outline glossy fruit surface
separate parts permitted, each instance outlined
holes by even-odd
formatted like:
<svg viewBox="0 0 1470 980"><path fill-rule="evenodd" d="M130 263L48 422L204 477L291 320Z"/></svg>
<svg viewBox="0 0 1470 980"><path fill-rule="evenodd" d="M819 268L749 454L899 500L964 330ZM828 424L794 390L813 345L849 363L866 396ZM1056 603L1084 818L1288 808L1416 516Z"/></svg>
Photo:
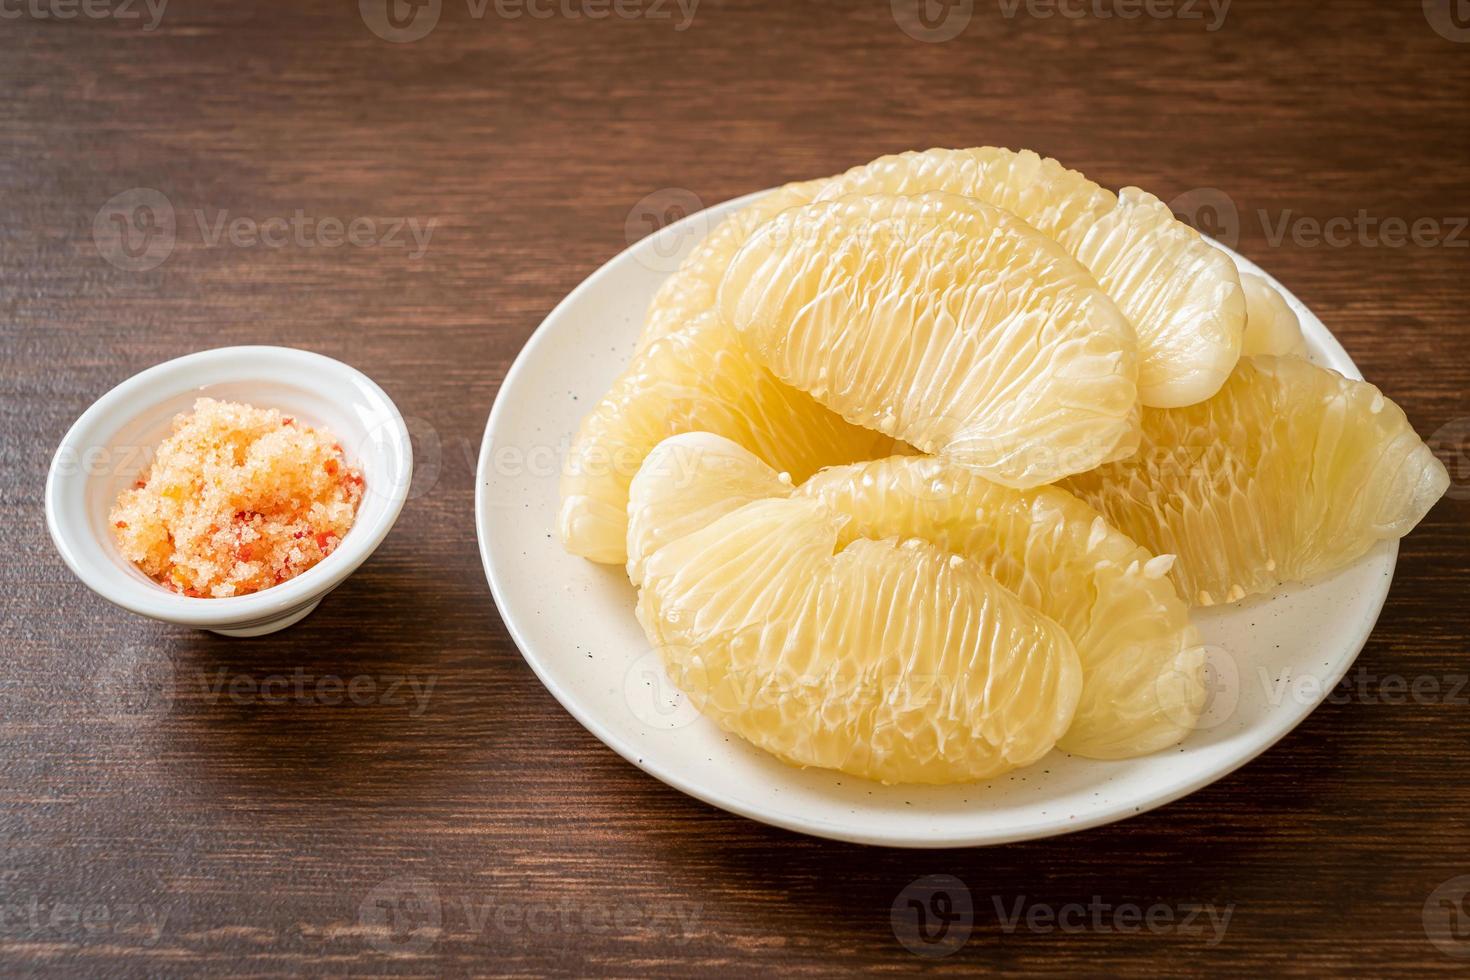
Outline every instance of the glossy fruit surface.
<svg viewBox="0 0 1470 980"><path fill-rule="evenodd" d="M1057 242L1086 267L1134 327L1140 348L1139 395L1145 405L1174 406L1194 403L1212 395L1227 378L1240 354L1246 307L1234 262L1171 213L1156 197L1132 186L1115 195L1082 175L1031 151L981 147L966 149L936 149L885 156L821 184L817 200L831 200L854 194L919 194L938 191L966 196L1007 209Z"/></svg>
<svg viewBox="0 0 1470 980"><path fill-rule="evenodd" d="M970 558L1031 607L1057 621L1072 638L1083 668L1083 691L1072 726L1058 744L1067 751L1096 758L1120 758L1145 754L1179 742L1196 724L1204 699L1202 647L1184 604L1167 576L1173 557L1153 555L1110 526L1089 505L1055 486L1013 491L931 457L897 457L823 470L797 489L797 496L816 498L847 519L839 540L920 538L943 551Z"/></svg>
<svg viewBox="0 0 1470 980"><path fill-rule="evenodd" d="M1081 670L1070 640L1059 625L1024 605L974 563L921 542L856 540L839 547L840 518L816 500L777 498L752 501L660 547L644 560L637 615L674 683L716 724L795 765L826 767L890 783L945 783L986 778L1035 761L1048 752L1070 724L1081 686Z"/></svg>
<svg viewBox="0 0 1470 980"><path fill-rule="evenodd" d="M1090 275L1057 244L1000 208L950 194L857 197L787 209L755 231L730 265L719 292L719 316L737 329L754 355L776 375L855 423L880 431L1010 486L1036 486L1130 453L1137 438L1136 346L1132 330Z"/></svg>
<svg viewBox="0 0 1470 980"><path fill-rule="evenodd" d="M1243 343L1243 355L1261 354L1307 356L1307 350L1298 317L1278 291L1263 277L1250 273L1243 273L1241 279L1247 306L1247 325Z"/></svg>
<svg viewBox="0 0 1470 980"><path fill-rule="evenodd" d="M1171 574L1182 596L1197 605L1213 605L1268 591L1279 583L1308 579L1334 571L1364 554L1375 542L1405 536L1449 487L1447 470L1415 432L1401 409L1370 384L1349 379L1295 357L1244 357L1226 386L1212 400L1186 408L1145 410L1142 442L1137 455L1065 481L1062 485L1093 505L1115 526L1153 552L1178 555Z"/></svg>
<svg viewBox="0 0 1470 980"><path fill-rule="evenodd" d="M799 480L822 467L891 453L893 440L845 422L805 394L781 383L747 353L737 337L709 313L646 347L584 420L563 463L558 533L567 550L595 561L620 564L626 560L628 485L650 450L668 436L687 431L709 431L732 439Z"/></svg>
<svg viewBox="0 0 1470 980"><path fill-rule="evenodd" d="M809 203L822 181L786 184L767 194L723 221L700 242L675 272L666 279L652 300L639 341L640 350L652 341L677 329L702 314L714 309L718 287L726 269L736 253L757 227L787 208Z"/></svg>

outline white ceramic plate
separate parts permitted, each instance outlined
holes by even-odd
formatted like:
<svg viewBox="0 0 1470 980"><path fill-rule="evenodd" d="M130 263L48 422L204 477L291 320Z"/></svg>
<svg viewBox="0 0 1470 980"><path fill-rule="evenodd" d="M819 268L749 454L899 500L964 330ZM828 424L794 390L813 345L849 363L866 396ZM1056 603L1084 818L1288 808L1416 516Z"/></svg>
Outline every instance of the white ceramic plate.
<svg viewBox="0 0 1470 980"><path fill-rule="evenodd" d="M1396 543L1381 544L1356 564L1329 578L1223 608L1196 611L1195 618L1210 651L1212 696L1200 728L1179 747L1139 759L1104 763L1055 752L1036 765L986 783L944 787L885 786L834 772L789 767L700 717L669 683L634 617L635 595L621 567L597 565L563 552L555 535L559 466L578 424L622 370L633 352L648 302L664 276L707 230L753 195L690 216L622 252L582 283L542 323L511 367L490 415L477 468L476 523L485 570L505 624L533 670L562 706L610 748L655 777L710 804L763 822L818 836L874 844L927 847L991 844L1050 836L1105 824L1170 802L1220 778L1267 749L1305 718L1346 672L1369 635L1388 591L1397 555ZM1283 289L1304 328L1314 361L1358 379L1361 373L1319 319ZM1262 271L1236 255L1241 270Z"/></svg>

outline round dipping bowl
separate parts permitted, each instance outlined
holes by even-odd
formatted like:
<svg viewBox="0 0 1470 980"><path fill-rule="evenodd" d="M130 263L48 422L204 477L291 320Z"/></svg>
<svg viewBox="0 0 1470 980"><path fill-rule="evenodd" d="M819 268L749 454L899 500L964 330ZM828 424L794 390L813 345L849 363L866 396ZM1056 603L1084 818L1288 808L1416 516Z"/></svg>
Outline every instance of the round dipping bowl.
<svg viewBox="0 0 1470 980"><path fill-rule="evenodd" d="M395 522L404 504L412 477L412 445L400 412L385 392L366 375L339 361L311 352L272 346L240 346L205 351L168 361L137 374L105 394L76 421L61 442L48 472L45 500L48 529L63 560L89 588L117 606L153 619L234 636L256 636L282 629L305 617L376 549ZM145 575L118 551L108 517L120 492L134 483L148 467L154 450L170 433L173 416L190 411L199 397L247 403L259 408L273 408L331 433L342 446L348 464L361 470L365 488L354 524L332 553L303 573L279 585L250 594L223 598L195 598L176 594Z"/></svg>

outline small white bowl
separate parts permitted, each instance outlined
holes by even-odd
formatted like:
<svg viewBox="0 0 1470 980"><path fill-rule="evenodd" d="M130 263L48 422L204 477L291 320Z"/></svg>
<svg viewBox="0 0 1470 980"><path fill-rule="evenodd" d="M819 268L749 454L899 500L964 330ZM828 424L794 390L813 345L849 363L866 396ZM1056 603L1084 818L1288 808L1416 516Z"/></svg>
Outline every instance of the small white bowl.
<svg viewBox="0 0 1470 980"><path fill-rule="evenodd" d="M47 523L53 540L64 561L88 587L115 605L150 618L234 636L255 636L283 629L305 617L373 552L392 527L406 499L412 476L412 450L408 431L396 406L376 383L352 367L319 354L284 347L242 346L204 351L166 362L137 374L105 394L82 415L66 434L50 466L45 494ZM193 598L176 594L147 577L118 551L108 519L116 498L148 468L154 450L170 432L173 416L190 410L200 396L243 402L262 408L274 408L331 432L342 446L349 464L362 470L365 491L354 524L335 551L301 575L261 592L228 598Z"/></svg>

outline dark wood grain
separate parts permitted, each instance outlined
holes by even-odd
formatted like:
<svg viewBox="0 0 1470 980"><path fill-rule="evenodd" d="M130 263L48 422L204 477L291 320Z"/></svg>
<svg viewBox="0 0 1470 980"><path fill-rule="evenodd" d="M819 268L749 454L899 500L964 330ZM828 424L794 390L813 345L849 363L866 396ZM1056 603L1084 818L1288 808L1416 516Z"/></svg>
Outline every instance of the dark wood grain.
<svg viewBox="0 0 1470 980"><path fill-rule="evenodd" d="M681 187L706 203L912 147L990 143L1039 148L1111 186L1137 182L1167 199L1204 187L1226 194L1241 216L1238 244L1308 301L1456 470L1456 489L1405 543L1392 593L1360 663L1375 675L1439 678L1446 691L1467 674L1470 402L1470 232L1436 246L1377 247L1356 232L1341 248L1270 237L1281 216L1434 219L1442 237L1470 215L1470 46L1435 32L1419 2L1234 2L1218 31L1205 20L1041 17L983 0L956 39L926 44L902 32L887 3L702 1L685 31L671 18L472 17L463 0L445 0L437 29L417 43L389 44L370 33L352 2L175 2L152 32L121 18L0 18L0 393L0 629L0 973L141 975L218 973L567 974L920 972L1376 974L1465 970L1426 939L1423 905L1440 883L1470 872L1469 692L1395 705L1368 693L1324 706L1260 760L1187 799L1124 823L1060 839L990 849L920 853L832 844L763 827L694 802L621 761L572 720L537 682L506 634L484 585L472 527L473 454L501 378L529 333L566 292L626 243L625 218L653 190ZM114 610L77 583L50 547L41 496L49 455L74 417L108 387L146 366L196 349L246 341L299 345L350 361L375 377L439 447L440 465L375 557L306 622L273 638L235 641L146 622ZM298 208L314 217L436 220L429 249L209 246L192 214L290 218ZM1189 931L1006 931L994 907L1025 902L1234 906L1223 942ZM895 941L888 910L901 889L923 874L957 875L975 895L974 935L958 954L927 964ZM114 195L140 186L163 192L179 216L178 245L158 268L132 273L107 262L92 238L93 217ZM311 696L274 703L248 686L299 670L303 676L432 682L425 705L377 694L339 706ZM443 934L414 933L413 886L441 912ZM373 931L375 907L400 915L398 934ZM425 945L385 955L387 943L417 935Z"/></svg>

